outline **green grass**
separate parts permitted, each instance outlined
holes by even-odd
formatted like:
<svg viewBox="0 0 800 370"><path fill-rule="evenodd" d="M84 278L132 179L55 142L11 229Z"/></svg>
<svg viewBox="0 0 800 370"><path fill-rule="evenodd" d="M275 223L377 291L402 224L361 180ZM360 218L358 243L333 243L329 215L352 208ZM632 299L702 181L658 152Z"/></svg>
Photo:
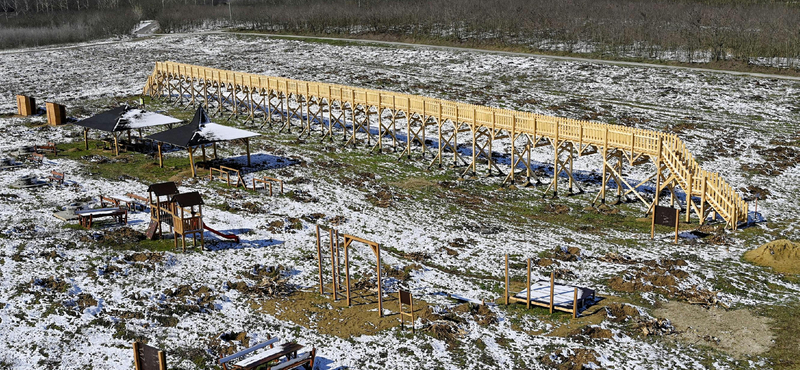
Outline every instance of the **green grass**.
<svg viewBox="0 0 800 370"><path fill-rule="evenodd" d="M784 305L776 306L771 306L764 308L763 314L773 319L773 324L774 344L766 354L766 357L772 361L773 369L778 370L800 369L800 338L797 334L800 330L800 301L795 300Z"/></svg>

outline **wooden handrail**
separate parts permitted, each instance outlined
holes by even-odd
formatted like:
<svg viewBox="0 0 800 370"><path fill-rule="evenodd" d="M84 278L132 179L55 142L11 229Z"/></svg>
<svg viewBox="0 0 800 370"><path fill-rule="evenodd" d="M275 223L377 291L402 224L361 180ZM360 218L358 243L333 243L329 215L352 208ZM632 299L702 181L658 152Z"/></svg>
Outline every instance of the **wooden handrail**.
<svg viewBox="0 0 800 370"><path fill-rule="evenodd" d="M287 95L291 94L309 96L325 99L403 111L409 114L419 114L425 117L435 115L441 120L449 119L455 122L469 124L474 129L481 127L504 130L512 133L524 133L563 140L579 141L584 145L604 146L607 142L608 147L652 156L666 153L662 158L675 175L682 188L714 202L713 208L733 227L747 218L747 205L734 188L714 173L703 170L695 160L681 139L675 135L656 131L588 121L571 119L456 102L421 96L355 87L228 71L172 62L157 62L144 90L143 94L151 94L160 86L161 77L177 77L207 81L228 85L238 85L263 92L276 91ZM660 139L663 146L661 151L657 146ZM703 179L707 179L707 186L703 186Z"/></svg>

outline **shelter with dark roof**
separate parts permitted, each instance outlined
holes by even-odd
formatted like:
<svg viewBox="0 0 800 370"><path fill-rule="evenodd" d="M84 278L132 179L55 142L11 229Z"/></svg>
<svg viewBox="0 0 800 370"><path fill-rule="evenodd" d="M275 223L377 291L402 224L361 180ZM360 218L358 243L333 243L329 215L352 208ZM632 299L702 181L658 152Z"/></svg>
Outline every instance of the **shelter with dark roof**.
<svg viewBox="0 0 800 370"><path fill-rule="evenodd" d="M219 142L243 139L245 143L247 155L247 165L250 166L250 158L249 139L260 134L223 125L217 124L212 122L202 107L198 107L193 119L189 124L147 136L147 138L151 139L159 143L159 164L163 164L161 145L165 143L175 146L188 149L189 153L190 164L192 168L192 176L196 175L193 155L196 148L201 147L203 154L205 160L205 145L214 144L215 156L216 159L216 148L215 144Z"/></svg>
<svg viewBox="0 0 800 370"><path fill-rule="evenodd" d="M121 106L97 114L93 116L75 123L75 125L84 127L84 133L85 149L88 149L88 130L93 129L111 133L114 139L114 144L115 154L119 155L119 136L124 132L128 132L128 138L130 141L130 131L134 129L139 129L141 137L141 129L157 126L167 125L171 128L173 124L182 122L176 118L160 114L126 106Z"/></svg>

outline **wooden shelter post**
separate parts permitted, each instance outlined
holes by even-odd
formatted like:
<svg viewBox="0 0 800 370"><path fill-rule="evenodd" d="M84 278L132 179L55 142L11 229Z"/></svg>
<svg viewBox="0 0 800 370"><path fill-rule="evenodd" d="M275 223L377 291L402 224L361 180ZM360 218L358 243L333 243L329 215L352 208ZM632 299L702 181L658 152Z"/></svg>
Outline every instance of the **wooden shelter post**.
<svg viewBox="0 0 800 370"><path fill-rule="evenodd" d="M206 162L207 160L206 154L205 145L201 145L201 151L203 162Z"/></svg>
<svg viewBox="0 0 800 370"><path fill-rule="evenodd" d="M192 174L192 178L196 176L196 172L193 157L193 152L194 148L190 146L189 148L188 146L189 157Z"/></svg>
<svg viewBox="0 0 800 370"><path fill-rule="evenodd" d="M114 138L114 148L115 156L119 156L119 143L118 145L119 135L116 133L112 133L112 135Z"/></svg>
<svg viewBox="0 0 800 370"><path fill-rule="evenodd" d="M245 138L245 142L247 157L247 165L248 167L251 166L250 144L249 139L249 138Z"/></svg>
<svg viewBox="0 0 800 370"><path fill-rule="evenodd" d="M162 147L163 143L159 142L157 146L159 161L159 167L162 168L163 168L163 160Z"/></svg>
<svg viewBox="0 0 800 370"><path fill-rule="evenodd" d="M214 159L218 159L217 153L217 149L216 142L214 142L212 143Z"/></svg>

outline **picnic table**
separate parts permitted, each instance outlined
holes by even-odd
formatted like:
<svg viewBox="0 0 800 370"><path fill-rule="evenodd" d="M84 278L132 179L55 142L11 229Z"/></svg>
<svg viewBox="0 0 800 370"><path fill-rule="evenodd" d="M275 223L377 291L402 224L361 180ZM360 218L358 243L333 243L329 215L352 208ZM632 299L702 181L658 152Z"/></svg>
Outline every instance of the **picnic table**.
<svg viewBox="0 0 800 370"><path fill-rule="evenodd" d="M90 229L95 218L108 217L113 217L118 223L127 224L127 210L120 208L101 208L99 209L92 209L75 211L75 214L79 217L80 225L87 229Z"/></svg>
<svg viewBox="0 0 800 370"><path fill-rule="evenodd" d="M315 353L315 349L298 356L298 352L305 347L299 344L290 342L288 343L276 344L280 338L274 338L267 341L232 355L219 359L224 369L239 370L244 370L255 369L270 362L277 361L285 357L286 361L280 362L269 367L270 370L276 370L293 369L301 366L313 368L313 364ZM272 347L269 349L233 363L231 361L268 346Z"/></svg>

